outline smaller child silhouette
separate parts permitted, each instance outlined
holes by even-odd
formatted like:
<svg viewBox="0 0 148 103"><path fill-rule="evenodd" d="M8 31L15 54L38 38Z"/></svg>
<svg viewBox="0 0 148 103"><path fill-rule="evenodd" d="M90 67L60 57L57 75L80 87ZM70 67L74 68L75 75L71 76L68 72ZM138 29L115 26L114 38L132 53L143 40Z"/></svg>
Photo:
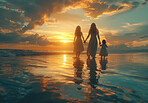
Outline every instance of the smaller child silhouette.
<svg viewBox="0 0 148 103"><path fill-rule="evenodd" d="M106 48L108 47L106 44L106 40L102 40L102 44L99 46L102 46L100 52L101 60L103 55L104 57L105 60L105 56L108 56L108 53Z"/></svg>

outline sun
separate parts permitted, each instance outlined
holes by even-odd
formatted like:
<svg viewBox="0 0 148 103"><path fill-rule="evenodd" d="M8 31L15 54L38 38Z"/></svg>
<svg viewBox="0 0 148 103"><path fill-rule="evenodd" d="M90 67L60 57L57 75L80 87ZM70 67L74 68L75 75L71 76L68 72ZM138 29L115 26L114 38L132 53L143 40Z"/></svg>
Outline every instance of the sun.
<svg viewBox="0 0 148 103"><path fill-rule="evenodd" d="M63 43L67 43L71 41L66 40L62 40Z"/></svg>

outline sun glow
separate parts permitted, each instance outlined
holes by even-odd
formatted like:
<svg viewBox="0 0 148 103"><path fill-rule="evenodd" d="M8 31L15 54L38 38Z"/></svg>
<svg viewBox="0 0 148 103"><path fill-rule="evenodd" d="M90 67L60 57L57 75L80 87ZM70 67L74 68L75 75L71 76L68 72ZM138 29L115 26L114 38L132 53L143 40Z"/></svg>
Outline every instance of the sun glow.
<svg viewBox="0 0 148 103"><path fill-rule="evenodd" d="M67 43L72 41L65 40L62 40L63 43Z"/></svg>

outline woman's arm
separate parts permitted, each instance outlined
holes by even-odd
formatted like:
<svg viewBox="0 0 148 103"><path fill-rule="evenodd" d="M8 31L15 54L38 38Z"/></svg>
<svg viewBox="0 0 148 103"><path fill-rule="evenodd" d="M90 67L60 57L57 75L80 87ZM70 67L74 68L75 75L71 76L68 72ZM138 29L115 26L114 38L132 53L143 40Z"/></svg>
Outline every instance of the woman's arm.
<svg viewBox="0 0 148 103"><path fill-rule="evenodd" d="M85 41L83 42L85 43L89 37L90 35L90 30L89 33Z"/></svg>
<svg viewBox="0 0 148 103"><path fill-rule="evenodd" d="M81 32L83 41L86 41L84 39L83 32L82 34Z"/></svg>
<svg viewBox="0 0 148 103"><path fill-rule="evenodd" d="M97 31L98 39L99 40L99 44L101 44L99 33L98 29Z"/></svg>

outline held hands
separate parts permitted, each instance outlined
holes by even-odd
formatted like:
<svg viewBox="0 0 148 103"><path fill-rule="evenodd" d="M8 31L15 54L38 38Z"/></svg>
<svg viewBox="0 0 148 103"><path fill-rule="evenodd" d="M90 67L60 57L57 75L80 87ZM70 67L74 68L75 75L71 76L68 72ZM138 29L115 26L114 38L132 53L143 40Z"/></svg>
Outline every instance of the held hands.
<svg viewBox="0 0 148 103"><path fill-rule="evenodd" d="M101 46L102 46L100 41L99 44Z"/></svg>

